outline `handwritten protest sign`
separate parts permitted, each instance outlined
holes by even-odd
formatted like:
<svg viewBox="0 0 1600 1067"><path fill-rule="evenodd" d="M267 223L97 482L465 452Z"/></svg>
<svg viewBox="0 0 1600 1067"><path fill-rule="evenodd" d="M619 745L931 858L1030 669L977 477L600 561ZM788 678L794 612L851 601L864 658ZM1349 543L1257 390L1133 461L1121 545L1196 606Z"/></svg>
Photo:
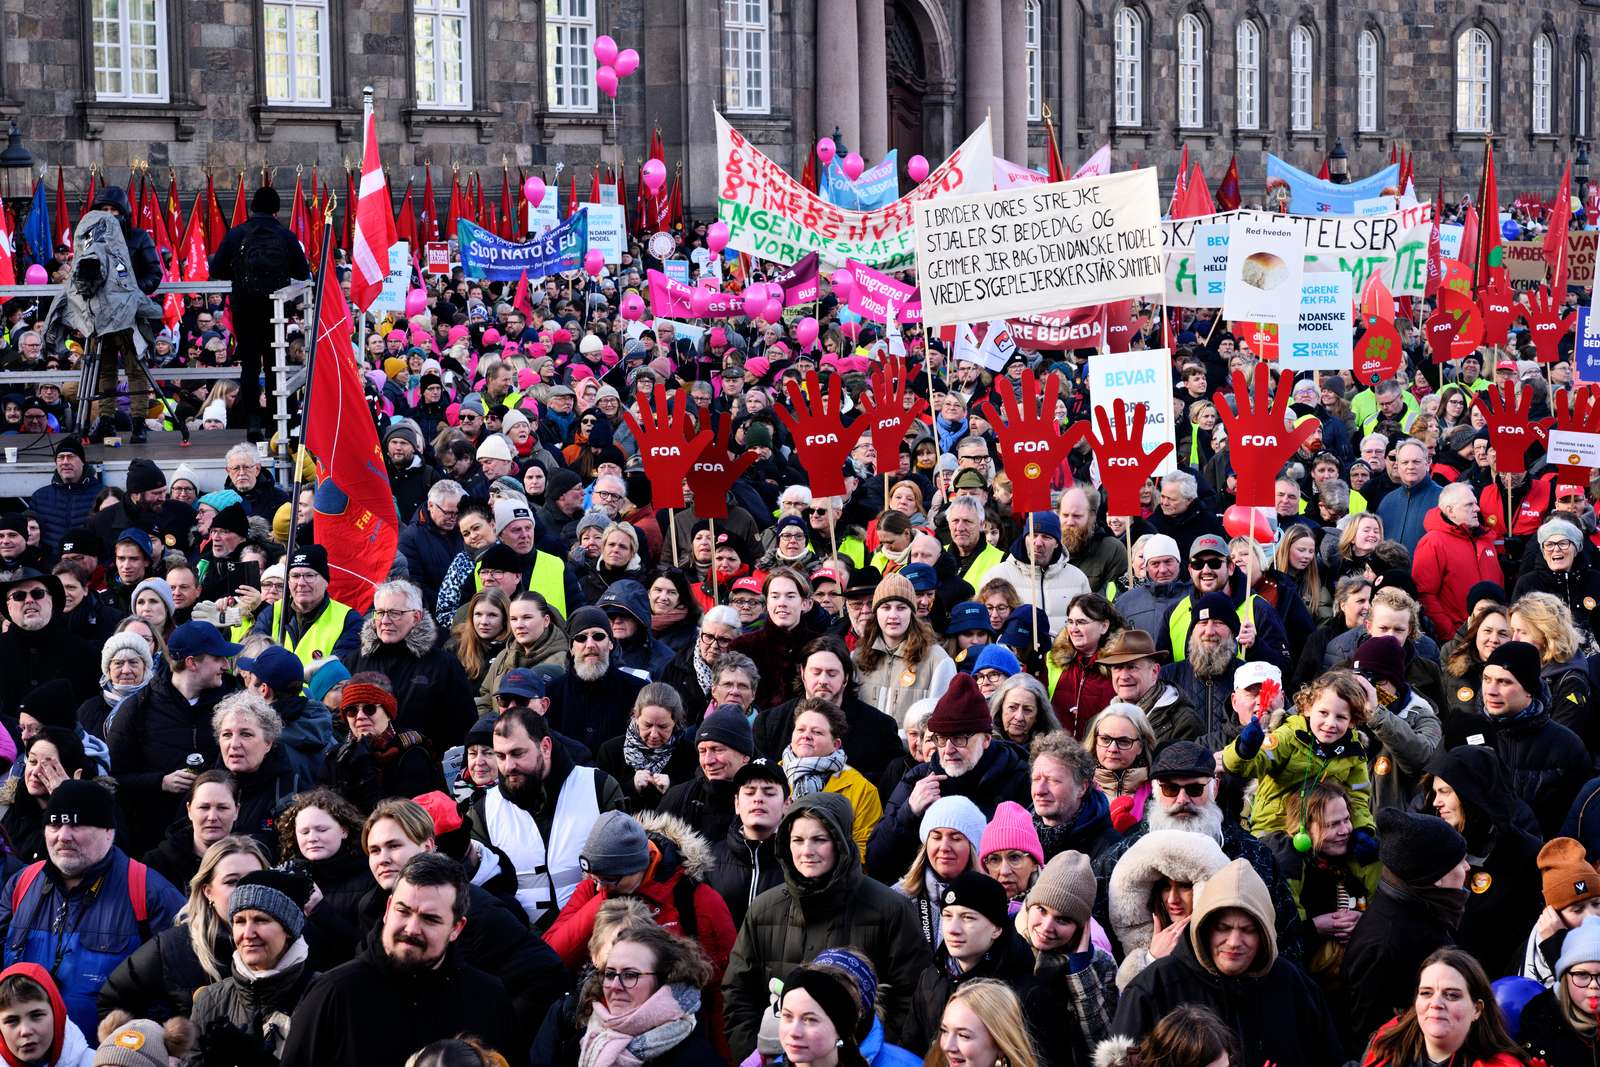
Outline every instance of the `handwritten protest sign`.
<svg viewBox="0 0 1600 1067"><path fill-rule="evenodd" d="M790 262L816 251L830 264L842 264L851 257L882 270L908 265L913 257L913 205L930 197L990 190L993 185L993 156L989 121L983 123L914 190L884 208L863 212L850 211L831 204L805 187L742 135L720 113L716 115L718 146L717 194L719 218L730 227L729 249L771 260Z"/></svg>
<svg viewBox="0 0 1600 1067"><path fill-rule="evenodd" d="M461 262L466 277L479 280L516 281L525 270L532 279L579 268L587 247L587 212L581 211L561 225L526 242L514 243L503 239L465 219L459 219L457 231Z"/></svg>
<svg viewBox="0 0 1600 1067"><path fill-rule="evenodd" d="M1004 317L1047 307L1073 307L1159 292L1163 281L1156 170L1146 169L1019 189L940 198L915 204L917 266L926 322L935 325Z"/></svg>
<svg viewBox="0 0 1600 1067"><path fill-rule="evenodd" d="M1144 453L1152 453L1162 445L1175 445L1175 430L1172 419L1172 388L1171 353L1166 348L1119 354L1091 356L1088 361L1088 385L1093 407L1109 416L1113 413L1113 400L1120 400L1129 406L1144 403L1146 412L1142 440ZM1176 470L1176 458L1170 447L1152 474L1158 477Z"/></svg>
<svg viewBox="0 0 1600 1067"><path fill-rule="evenodd" d="M1549 261L1545 259L1542 241L1518 241L1503 243L1508 280L1513 283L1539 283L1549 278ZM1587 288L1594 283L1597 246L1600 246L1600 231L1569 231L1567 260L1569 285Z"/></svg>
<svg viewBox="0 0 1600 1067"><path fill-rule="evenodd" d="M1228 227L1228 251L1222 307L1225 318L1280 323L1294 311L1304 269L1304 259L1299 238L1293 226L1268 218L1241 215L1231 220Z"/></svg>
<svg viewBox="0 0 1600 1067"><path fill-rule="evenodd" d="M1351 365L1353 330L1351 277L1344 274L1314 274L1303 278L1295 313L1283 323L1280 339L1280 366L1297 371L1322 369L1340 370Z"/></svg>

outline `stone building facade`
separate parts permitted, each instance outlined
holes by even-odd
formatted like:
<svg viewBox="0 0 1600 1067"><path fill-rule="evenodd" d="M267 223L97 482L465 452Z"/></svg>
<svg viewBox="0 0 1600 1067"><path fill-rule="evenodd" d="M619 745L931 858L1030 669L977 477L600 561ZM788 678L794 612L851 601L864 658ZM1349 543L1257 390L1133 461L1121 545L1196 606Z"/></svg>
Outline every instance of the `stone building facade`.
<svg viewBox="0 0 1600 1067"><path fill-rule="evenodd" d="M937 160L986 116L992 118L997 155L1042 167L1046 108L1053 115L1069 170L1108 140L1118 165L1157 164L1166 181L1184 144L1214 182L1237 152L1247 198L1259 195L1267 150L1312 170L1342 141L1355 176L1387 163L1394 138L1413 150L1422 183L1442 175L1453 194L1475 184L1486 130L1496 142L1503 188L1549 192L1563 160L1591 137L1595 113L1590 29L1600 27L1598 0L1547 0L1532 4L1378 0L1363 4L1274 0L438 0L0 0L0 119L13 118L40 165L65 167L69 190L82 190L91 164L120 181L132 160L148 160L162 180L172 166L187 193L211 170L230 188L236 171L272 166L281 185L299 165L332 177L360 155L361 86L372 85L390 174L399 187L431 162L436 186L447 190L451 165L478 170L494 190L502 162L585 188L596 163L626 164L631 189L653 126L663 131L670 166L683 165L685 203L704 211L714 201L715 109L794 171L818 136L834 132L871 161L889 148ZM591 42L606 33L641 56L613 104L593 88Z"/></svg>

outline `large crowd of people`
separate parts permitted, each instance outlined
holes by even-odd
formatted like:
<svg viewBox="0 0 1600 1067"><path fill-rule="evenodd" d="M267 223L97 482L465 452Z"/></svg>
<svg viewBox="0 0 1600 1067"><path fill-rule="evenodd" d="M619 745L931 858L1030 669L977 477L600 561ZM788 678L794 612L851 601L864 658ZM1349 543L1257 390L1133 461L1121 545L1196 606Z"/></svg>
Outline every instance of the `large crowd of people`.
<svg viewBox="0 0 1600 1067"><path fill-rule="evenodd" d="M603 280L553 277L514 304L514 285L445 275L429 283L424 312L374 319L360 358L402 533L367 607L335 600L311 484L278 480L250 442L227 449L224 486L135 452L124 487L106 486L74 433L54 439L54 477L0 517L0 814L6 879L0 892L0 1054L9 1064L390 1065L949 1067L1595 1064L1600 1015L1600 645L1600 480L1564 474L1538 450L1503 472L1478 396L1505 383L1532 392L1531 419L1548 419L1574 375L1570 337L1557 363L1539 364L1522 328L1439 365L1403 316L1401 371L1373 386L1330 371L1293 381L1288 420L1318 419L1317 433L1277 472L1273 507L1242 508L1224 419L1259 362L1246 337L1208 311L1178 311L1169 327L1177 469L1142 485L1137 514L1111 514L1088 440L1052 472L1051 509L1020 514L987 406L1024 371L1061 378L1059 421L1087 419L1086 351L1024 350L989 368L908 327L906 401L932 404L889 455L863 432L843 462L844 492L819 496L785 418L789 383L842 387L845 425L870 417L883 330L851 318L823 283L818 344L802 346L792 322L625 320L621 296L647 293L637 249ZM738 463L721 508L660 507L637 437L658 385ZM206 422L256 429L273 385L220 394ZM5 399L7 423L67 417L60 390ZM127 395L100 418L156 429L183 415ZM197 301L189 328L233 354L230 308ZM12 315L8 367L40 360L38 332ZM279 238L276 196L257 196L251 232ZM1161 347L1162 323L1141 312L1133 347ZM729 261L734 288L782 265Z"/></svg>

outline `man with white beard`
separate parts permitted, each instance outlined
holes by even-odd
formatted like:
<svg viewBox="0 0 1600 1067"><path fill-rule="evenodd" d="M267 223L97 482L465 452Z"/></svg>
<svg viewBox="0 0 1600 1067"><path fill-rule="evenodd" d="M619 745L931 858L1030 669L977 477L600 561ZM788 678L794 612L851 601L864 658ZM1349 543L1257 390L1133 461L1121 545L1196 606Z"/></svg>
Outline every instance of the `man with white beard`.
<svg viewBox="0 0 1600 1067"><path fill-rule="evenodd" d="M568 622L569 648L566 674L549 685L547 694L551 702L547 715L553 729L585 746L591 752L595 752L603 742L626 734L635 698L647 682L620 669L613 661L613 640L610 621L602 609L590 606L573 612Z"/></svg>
<svg viewBox="0 0 1600 1067"><path fill-rule="evenodd" d="M1216 800L1216 758L1208 748L1193 741L1174 741L1157 749L1150 774L1153 786L1142 823L1132 828L1120 843L1105 850L1093 863L1097 881L1095 916L1106 931L1112 930L1108 909L1109 881L1116 863L1131 846L1152 830L1178 830L1202 834L1217 842L1228 859L1245 859L1267 885L1274 905L1279 953L1298 962L1302 952L1297 904L1269 848L1248 833L1236 821L1226 820Z"/></svg>

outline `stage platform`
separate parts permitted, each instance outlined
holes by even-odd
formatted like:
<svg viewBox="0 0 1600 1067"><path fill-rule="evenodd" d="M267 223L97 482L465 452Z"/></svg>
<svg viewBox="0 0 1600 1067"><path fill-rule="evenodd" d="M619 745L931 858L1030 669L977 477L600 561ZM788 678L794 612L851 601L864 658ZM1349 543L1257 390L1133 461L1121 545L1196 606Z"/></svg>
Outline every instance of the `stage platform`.
<svg viewBox="0 0 1600 1067"><path fill-rule="evenodd" d="M224 457L231 446L247 441L245 430L194 431L189 447L183 447L181 435L175 431L150 431L147 444L132 445L124 433L119 447L96 441L85 447L88 464L98 467L104 484L121 487L125 485L128 466L134 459L145 458L155 461L170 478L181 462L193 468L201 494L223 488L227 476ZM0 497L24 498L54 477L53 448L62 435L9 434L0 437L0 480ZM16 462L6 462L12 448L18 449ZM263 465L271 465L263 451Z"/></svg>

